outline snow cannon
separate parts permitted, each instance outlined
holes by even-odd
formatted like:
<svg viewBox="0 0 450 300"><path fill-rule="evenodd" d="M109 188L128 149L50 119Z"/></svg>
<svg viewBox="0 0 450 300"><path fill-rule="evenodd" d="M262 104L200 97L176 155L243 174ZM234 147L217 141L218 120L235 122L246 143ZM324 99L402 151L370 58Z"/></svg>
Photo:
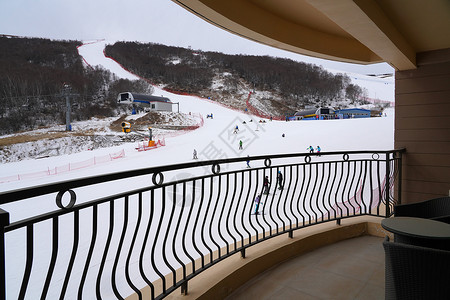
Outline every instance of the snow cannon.
<svg viewBox="0 0 450 300"><path fill-rule="evenodd" d="M149 133L149 138L148 147L154 147L155 145L155 141L152 140L152 128L150 127L148 127Z"/></svg>
<svg viewBox="0 0 450 300"><path fill-rule="evenodd" d="M131 124L128 122L123 122L121 123L122 131L125 133L129 133L131 130Z"/></svg>

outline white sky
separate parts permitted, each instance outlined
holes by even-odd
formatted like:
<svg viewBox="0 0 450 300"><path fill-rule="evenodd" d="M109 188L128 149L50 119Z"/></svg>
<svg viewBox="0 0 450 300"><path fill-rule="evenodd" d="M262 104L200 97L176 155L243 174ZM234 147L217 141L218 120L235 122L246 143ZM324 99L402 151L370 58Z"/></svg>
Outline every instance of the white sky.
<svg viewBox="0 0 450 300"><path fill-rule="evenodd" d="M284 57L299 61L317 64L327 68L362 74L381 73L392 73L394 69L385 63L365 66L324 60L300 55L266 46L234 35L216 27L197 17L170 0L79 0L75 1L55 0L0 0L0 34L4 34L55 39L83 40L104 39L111 41L121 40L160 43L166 45L188 47L205 51L215 51L232 54L268 55L278 57Z"/></svg>

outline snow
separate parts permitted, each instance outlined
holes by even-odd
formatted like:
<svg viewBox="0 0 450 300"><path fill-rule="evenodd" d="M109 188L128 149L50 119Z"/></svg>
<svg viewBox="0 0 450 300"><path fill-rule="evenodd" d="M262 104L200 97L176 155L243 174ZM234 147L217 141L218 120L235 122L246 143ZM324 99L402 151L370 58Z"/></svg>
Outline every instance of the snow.
<svg viewBox="0 0 450 300"><path fill-rule="evenodd" d="M369 98L383 100L387 101L394 102L395 91L394 88L394 76L384 78L380 78L372 76L359 74L350 72L343 72L338 70L330 69L326 69L330 72L334 74L341 73L347 74L350 78L353 84L357 85L363 88L367 89Z"/></svg>
<svg viewBox="0 0 450 300"><path fill-rule="evenodd" d="M148 151L138 152L135 148L137 143L129 143L118 146L71 154L4 164L0 167L0 177L10 176L15 174L37 172L70 162L74 163L124 150L125 157L89 167L56 175L0 183L0 192L71 179L147 167L188 162L192 161L192 153L196 148L200 160L289 153L305 153L308 145L321 146L322 152L354 150L392 150L394 145L394 109L386 109L387 117L359 119L311 121L268 121L259 124L260 118L219 105L213 101L196 97L171 94L156 86L154 94L168 97L173 102L179 102L180 112L188 114L200 113L203 117L204 125L196 130L188 131L181 135L165 137L166 146ZM104 57L103 52L106 40L80 46L79 52L90 66L98 65L110 70L121 78L136 79L138 77L124 70L112 60ZM12 240L16 237L23 240L23 235L15 234L8 237L6 246L8 274L18 270L8 284L8 298L14 299L20 286L19 278L24 266L17 257L23 257L25 250L20 248L20 243ZM37 200L1 205L2 209L8 211L12 222L56 209L54 201L41 198ZM144 183L140 179L119 184L110 184L100 189L84 188L77 194L79 203L104 196L106 190L110 193L117 193L121 191L136 188ZM386 92L386 85L366 80L367 86L379 97ZM175 174L173 178L167 177L168 181L179 176L190 176L203 170L184 170L179 174ZM94 125L96 121L92 119L91 124L87 122L74 123L72 127L76 130ZM243 140L244 150L238 150L238 140ZM33 272L39 272L40 268L46 270L44 261L41 267L34 267ZM50 236L36 243L51 243ZM236 125L240 126L238 134L231 133ZM75 293L67 296L71 299L77 297ZM213 114L213 119L205 117L209 114ZM71 232L66 239L71 240ZM63 225L59 232L64 232ZM106 223L108 218L102 217ZM31 289L29 296L34 294Z"/></svg>

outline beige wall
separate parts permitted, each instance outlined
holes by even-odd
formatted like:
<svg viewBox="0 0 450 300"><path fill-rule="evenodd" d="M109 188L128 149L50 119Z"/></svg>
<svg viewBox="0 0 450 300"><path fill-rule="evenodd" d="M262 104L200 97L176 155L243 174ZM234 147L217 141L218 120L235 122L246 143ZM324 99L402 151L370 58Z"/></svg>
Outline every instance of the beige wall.
<svg viewBox="0 0 450 300"><path fill-rule="evenodd" d="M450 49L441 50L417 54L417 63L418 67L416 70L396 71L395 88L396 105L395 116L395 148L407 148L403 163L402 198L402 203L411 203L442 196L448 196L450 188Z"/></svg>

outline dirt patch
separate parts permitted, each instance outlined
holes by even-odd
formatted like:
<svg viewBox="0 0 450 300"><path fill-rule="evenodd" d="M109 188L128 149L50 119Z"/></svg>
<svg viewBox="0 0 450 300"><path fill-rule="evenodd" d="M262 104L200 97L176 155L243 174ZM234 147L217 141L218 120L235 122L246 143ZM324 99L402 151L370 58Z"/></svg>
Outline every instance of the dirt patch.
<svg viewBox="0 0 450 300"><path fill-rule="evenodd" d="M0 138L0 147L17 144L36 141L40 140L47 139L51 140L71 136L89 136L93 133L77 132L47 132L49 133L35 134L24 134L10 137Z"/></svg>

